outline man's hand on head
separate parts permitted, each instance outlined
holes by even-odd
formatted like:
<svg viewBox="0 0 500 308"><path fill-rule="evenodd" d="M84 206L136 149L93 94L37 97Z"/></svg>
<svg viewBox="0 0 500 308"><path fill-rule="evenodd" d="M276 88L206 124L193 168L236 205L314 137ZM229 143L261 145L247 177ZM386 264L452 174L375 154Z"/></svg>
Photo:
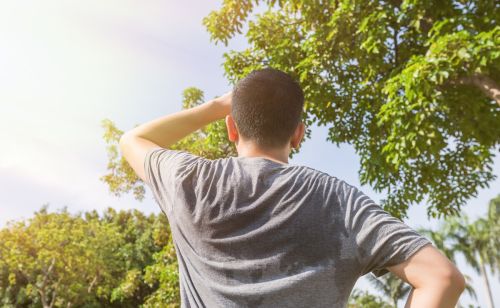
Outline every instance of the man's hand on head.
<svg viewBox="0 0 500 308"><path fill-rule="evenodd" d="M223 117L231 113L232 103L232 91L230 91L218 97L213 100L214 103L223 115Z"/></svg>

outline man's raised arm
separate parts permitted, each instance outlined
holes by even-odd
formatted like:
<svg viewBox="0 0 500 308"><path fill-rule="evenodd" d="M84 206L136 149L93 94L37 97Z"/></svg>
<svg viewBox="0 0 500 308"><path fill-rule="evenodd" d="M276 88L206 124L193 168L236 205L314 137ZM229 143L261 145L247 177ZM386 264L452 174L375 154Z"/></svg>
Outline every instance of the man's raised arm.
<svg viewBox="0 0 500 308"><path fill-rule="evenodd" d="M132 168L141 179L146 183L146 178L144 168L144 159L149 150L160 147L166 149L188 135L212 122L223 118L231 112L232 92L227 92L226 94L197 106L164 116L158 118L138 126L123 134L120 140L120 148L124 157Z"/></svg>

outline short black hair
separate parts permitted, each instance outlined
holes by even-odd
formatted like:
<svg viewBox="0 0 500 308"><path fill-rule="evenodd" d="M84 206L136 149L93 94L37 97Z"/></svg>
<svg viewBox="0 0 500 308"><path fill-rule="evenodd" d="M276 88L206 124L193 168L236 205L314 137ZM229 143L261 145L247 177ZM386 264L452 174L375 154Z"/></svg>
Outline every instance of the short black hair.
<svg viewBox="0 0 500 308"><path fill-rule="evenodd" d="M270 149L282 147L287 144L301 120L304 103L304 95L299 83L288 74L278 69L268 67L262 69L254 70L245 77L237 82L232 92L232 109L231 113L237 126L239 134L245 139L254 141L260 148Z"/></svg>

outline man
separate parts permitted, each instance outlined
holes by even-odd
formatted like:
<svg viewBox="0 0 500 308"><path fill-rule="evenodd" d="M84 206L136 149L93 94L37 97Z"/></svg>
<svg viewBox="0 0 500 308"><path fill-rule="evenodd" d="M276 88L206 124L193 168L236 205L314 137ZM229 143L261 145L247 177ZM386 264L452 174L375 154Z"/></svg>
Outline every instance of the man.
<svg viewBox="0 0 500 308"><path fill-rule="evenodd" d="M464 280L457 268L422 236L384 211L360 190L335 177L308 167L287 164L291 148L298 148L306 127L301 121L304 99L302 88L287 74L277 69L268 68L254 71L238 82L233 91L196 107L161 117L126 132L120 141L122 153L136 173L152 190L155 199L169 220L179 264L181 301L183 307L345 307L352 288L359 277L371 272L378 276L390 271L414 287L407 301L407 307L454 307L464 287ZM189 134L213 121L225 118L229 140L236 144L238 157L210 160L183 151L169 150L170 146Z"/></svg>

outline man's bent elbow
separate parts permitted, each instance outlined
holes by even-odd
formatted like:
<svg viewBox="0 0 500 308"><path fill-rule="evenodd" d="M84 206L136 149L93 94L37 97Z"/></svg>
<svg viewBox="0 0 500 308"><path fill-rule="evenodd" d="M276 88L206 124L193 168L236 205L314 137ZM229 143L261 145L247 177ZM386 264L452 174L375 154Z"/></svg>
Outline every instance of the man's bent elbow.
<svg viewBox="0 0 500 308"><path fill-rule="evenodd" d="M405 278L412 285L414 289L407 302L407 307L423 307L450 308L454 307L465 288L465 280L463 275L453 263L434 247L429 245L428 247L421 250L406 262L391 269L400 275L400 277Z"/></svg>
<svg viewBox="0 0 500 308"><path fill-rule="evenodd" d="M137 137L127 132L120 137L119 142L119 148L123 156L126 156L126 153L131 146L135 144L132 141Z"/></svg>
<svg viewBox="0 0 500 308"><path fill-rule="evenodd" d="M418 287L415 287L413 294L409 298L406 307L423 307L450 308L455 307L457 302L465 288L465 280L463 275L454 267L450 267L446 268L440 268L433 276L435 277L428 277L427 282L422 284Z"/></svg>
<svg viewBox="0 0 500 308"><path fill-rule="evenodd" d="M459 294L460 294L465 290L466 286L466 282L464 277L462 273L457 269L456 269L452 278L453 282L452 284Z"/></svg>
<svg viewBox="0 0 500 308"><path fill-rule="evenodd" d="M440 278L439 284L444 288L450 293L455 294L458 296L464 291L466 286L466 282L464 277L462 273L454 266L450 266L450 267L442 271L442 275Z"/></svg>

